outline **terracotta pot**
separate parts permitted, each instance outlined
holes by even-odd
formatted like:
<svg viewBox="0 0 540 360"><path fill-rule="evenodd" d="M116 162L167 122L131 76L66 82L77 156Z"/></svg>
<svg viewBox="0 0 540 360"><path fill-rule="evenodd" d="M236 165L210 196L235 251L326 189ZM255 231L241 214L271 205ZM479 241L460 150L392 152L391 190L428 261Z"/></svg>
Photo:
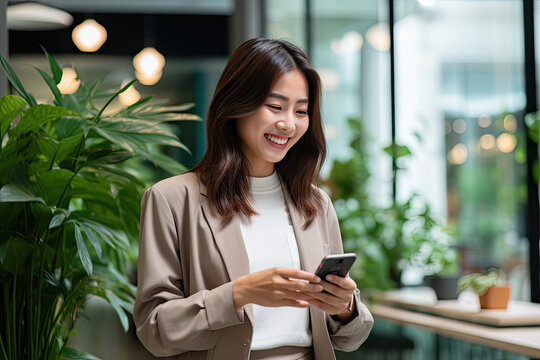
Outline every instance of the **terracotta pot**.
<svg viewBox="0 0 540 360"><path fill-rule="evenodd" d="M509 300L510 292L510 285L497 285L489 288L484 295L479 296L480 304L482 309L506 309Z"/></svg>

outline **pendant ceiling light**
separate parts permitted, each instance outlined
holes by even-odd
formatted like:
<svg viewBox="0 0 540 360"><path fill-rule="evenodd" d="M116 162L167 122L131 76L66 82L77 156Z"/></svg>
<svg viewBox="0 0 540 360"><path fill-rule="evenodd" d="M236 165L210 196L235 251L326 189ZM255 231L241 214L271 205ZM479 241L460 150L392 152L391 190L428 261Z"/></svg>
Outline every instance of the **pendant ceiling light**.
<svg viewBox="0 0 540 360"><path fill-rule="evenodd" d="M107 32L105 28L93 19L88 19L83 22L74 28L72 34L72 39L78 49L84 52L94 52L98 50L105 42L107 38Z"/></svg>
<svg viewBox="0 0 540 360"><path fill-rule="evenodd" d="M135 69L135 75L140 83L146 85L153 85L162 77L162 70L165 64L165 60L164 56L152 47L145 48L134 57L133 62Z"/></svg>
<svg viewBox="0 0 540 360"><path fill-rule="evenodd" d="M51 30L64 28L70 26L73 22L73 17L68 13L62 10L56 9L42 4L29 2L29 3L14 4L7 7L6 16L6 25L8 30L30 31Z"/></svg>

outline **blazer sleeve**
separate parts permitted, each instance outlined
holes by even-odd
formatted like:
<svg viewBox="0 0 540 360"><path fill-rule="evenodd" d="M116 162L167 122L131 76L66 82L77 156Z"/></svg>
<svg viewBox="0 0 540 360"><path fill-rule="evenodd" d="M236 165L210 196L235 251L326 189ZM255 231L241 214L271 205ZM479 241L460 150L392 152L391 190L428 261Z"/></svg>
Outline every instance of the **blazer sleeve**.
<svg viewBox="0 0 540 360"><path fill-rule="evenodd" d="M359 289L355 289L354 294L354 298L357 314L351 321L346 324L342 324L337 320L326 314L328 329L334 349L349 352L358 349L362 343L366 340L373 326L374 320L371 314L367 308L361 301ZM327 194L323 192L323 196L326 198L327 204L326 218L328 229L331 249L331 253L343 253L343 248L341 235L337 216L331 201Z"/></svg>
<svg viewBox="0 0 540 360"><path fill-rule="evenodd" d="M183 224L175 224L172 211L166 198L157 187L153 186L146 191L141 202L141 214L138 271L138 287L133 314L138 336L147 349L156 356L169 356L196 350L207 350L215 346L220 337L222 329L243 323L243 310L237 312L234 306L232 281L211 290L203 290L186 297L183 288L183 279L188 274L183 274L180 261L179 244L177 227Z"/></svg>

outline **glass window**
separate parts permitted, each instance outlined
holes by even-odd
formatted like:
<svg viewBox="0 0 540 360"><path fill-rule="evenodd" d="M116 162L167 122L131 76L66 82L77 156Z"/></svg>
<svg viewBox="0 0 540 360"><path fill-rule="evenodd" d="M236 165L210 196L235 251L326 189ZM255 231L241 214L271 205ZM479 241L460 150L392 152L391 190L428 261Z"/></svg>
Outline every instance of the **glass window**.
<svg viewBox="0 0 540 360"><path fill-rule="evenodd" d="M398 198L407 198L413 191L424 196L439 215L457 226L460 244L464 250L463 270L478 270L490 267L502 268L513 282L513 298L529 299L527 255L528 244L525 237L524 208L526 197L523 115L522 110L525 106L524 77L522 2L517 0L497 1L441 0L396 0L395 34L396 38L396 94L397 142L409 146L413 154L406 165L409 170L398 175Z"/></svg>

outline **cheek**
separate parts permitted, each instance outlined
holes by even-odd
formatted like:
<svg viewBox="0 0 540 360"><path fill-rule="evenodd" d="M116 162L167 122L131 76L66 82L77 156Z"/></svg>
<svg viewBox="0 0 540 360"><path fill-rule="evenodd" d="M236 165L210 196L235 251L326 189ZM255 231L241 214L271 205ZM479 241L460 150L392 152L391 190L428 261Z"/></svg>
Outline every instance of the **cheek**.
<svg viewBox="0 0 540 360"><path fill-rule="evenodd" d="M309 118L305 118L307 119L302 119L298 122L296 127L298 132L298 138L302 137L305 133L307 130L309 126Z"/></svg>

